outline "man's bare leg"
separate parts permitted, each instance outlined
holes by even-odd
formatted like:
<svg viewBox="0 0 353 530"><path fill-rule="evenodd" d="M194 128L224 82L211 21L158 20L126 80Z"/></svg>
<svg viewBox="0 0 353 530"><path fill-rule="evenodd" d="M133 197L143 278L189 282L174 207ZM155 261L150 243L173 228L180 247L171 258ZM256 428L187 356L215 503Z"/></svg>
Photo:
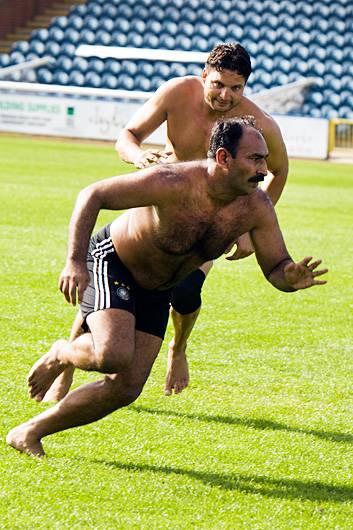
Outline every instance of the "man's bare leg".
<svg viewBox="0 0 353 530"><path fill-rule="evenodd" d="M181 315L172 306L171 312L174 328L174 336L169 344L166 379L165 387L164 391L165 395L170 395L173 393L178 394L188 386L189 380L189 376L188 363L186 353L187 342L195 325L197 319L201 309L200 307L192 313ZM206 277L214 262L207 262L200 268L204 273Z"/></svg>
<svg viewBox="0 0 353 530"><path fill-rule="evenodd" d="M63 371L55 380L43 398L43 402L59 401L64 398L69 391L73 381L73 377L75 368L73 366L69 366L63 370ZM83 321L80 309L76 316L70 333L69 342L73 342L77 338L83 333L82 327Z"/></svg>
<svg viewBox="0 0 353 530"><path fill-rule="evenodd" d="M141 332L136 332L136 347L127 367L116 359L116 366L119 370L118 374L106 375L103 380L84 385L71 392L61 401L51 408L10 431L6 439L8 444L20 451L38 457L45 456L41 441L43 437L56 432L95 421L116 410L133 402L141 392L162 344L162 340L158 337ZM58 348L55 354L57 358L56 365L70 363L76 367L99 371L110 366L113 367L112 358L103 362L96 357L92 339L89 344L89 332L71 344L65 341ZM119 329L124 330L122 321L120 321ZM80 340L82 344L81 350L77 344ZM129 325L129 319L125 319L125 324ZM97 343L95 334L94 344ZM126 344L127 348L132 345ZM129 313L123 312L132 317Z"/></svg>

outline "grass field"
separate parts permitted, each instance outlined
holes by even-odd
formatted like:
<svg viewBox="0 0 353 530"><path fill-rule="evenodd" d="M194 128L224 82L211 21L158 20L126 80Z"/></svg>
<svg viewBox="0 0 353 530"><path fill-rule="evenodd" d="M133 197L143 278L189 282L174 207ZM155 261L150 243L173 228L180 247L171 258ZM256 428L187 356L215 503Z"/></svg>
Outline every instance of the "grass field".
<svg viewBox="0 0 353 530"><path fill-rule="evenodd" d="M58 338L66 336L75 312L57 290L57 279L64 263L68 222L77 191L94 180L132 169L118 161L112 145L85 144L0 136L1 166L1 288L2 310L0 315L1 359L0 528L9 529L273 529L349 529L353 528L352 313L352 286L353 166L334 165L323 162L292 161L289 181L277 210L289 250L296 260L308 255L322 257L329 270L328 285L293 294L280 293L265 281L253 257L237 263L219 259L204 287L204 309L189 346L191 385L180 396L164 397L163 392L167 342L171 337L171 329L141 398L132 405L96 423L51 436L43 441L48 457L39 462L8 447L3 439L10 428L47 408L27 398L26 375L34 361ZM97 374L77 373L75 384L98 378ZM116 215L105 211L99 220L100 227Z"/></svg>

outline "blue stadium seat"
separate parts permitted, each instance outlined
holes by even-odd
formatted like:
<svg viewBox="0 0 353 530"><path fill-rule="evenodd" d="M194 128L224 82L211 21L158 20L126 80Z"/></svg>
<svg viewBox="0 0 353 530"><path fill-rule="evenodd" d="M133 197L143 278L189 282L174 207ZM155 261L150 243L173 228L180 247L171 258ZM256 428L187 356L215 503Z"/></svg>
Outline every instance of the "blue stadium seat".
<svg viewBox="0 0 353 530"><path fill-rule="evenodd" d="M88 12L88 8L87 4L79 4L81 5L76 5L71 7L70 10L70 16L74 15L78 15L82 17L84 17Z"/></svg>
<svg viewBox="0 0 353 530"><path fill-rule="evenodd" d="M17 51L21 53L25 56L29 51L29 45L28 41L16 41L11 47L11 52L13 52Z"/></svg>
<svg viewBox="0 0 353 530"><path fill-rule="evenodd" d="M88 60L84 59L86 58L76 56L72 61L72 69L75 70L76 70L84 74L85 73L87 72L90 67L89 68Z"/></svg>
<svg viewBox="0 0 353 530"><path fill-rule="evenodd" d="M108 72L109 73L104 73L101 78L101 86L102 88L115 89L113 90L117 89L118 85L118 80L116 76Z"/></svg>
<svg viewBox="0 0 353 530"><path fill-rule="evenodd" d="M210 36L211 30L210 26L202 22L202 23L199 22L195 24L194 28L194 32L202 37L206 39Z"/></svg>
<svg viewBox="0 0 353 530"><path fill-rule="evenodd" d="M114 31L112 35L111 44L112 46L116 46L123 47L127 44L127 38L126 34L120 31Z"/></svg>
<svg viewBox="0 0 353 530"><path fill-rule="evenodd" d="M60 55L56 61L55 66L58 70L68 73L72 70L73 63L72 59L64 55Z"/></svg>
<svg viewBox="0 0 353 530"><path fill-rule="evenodd" d="M9 54L3 53L1 53L0 56L0 67L2 68L6 67L10 65L10 58Z"/></svg>
<svg viewBox="0 0 353 530"><path fill-rule="evenodd" d="M72 86L84 86L85 82L85 76L80 71L76 70L72 70L69 75L68 84Z"/></svg>
<svg viewBox="0 0 353 530"><path fill-rule="evenodd" d="M76 31L80 31L82 28L84 24L83 19L82 17L78 15L73 15L75 16L71 16L68 20L67 27L69 27L76 30Z"/></svg>
<svg viewBox="0 0 353 530"><path fill-rule="evenodd" d="M45 51L45 44L39 40L35 39L32 39L29 44L29 48L28 52L36 54L39 57L43 56L43 55Z"/></svg>
<svg viewBox="0 0 353 530"><path fill-rule="evenodd" d="M113 20L114 18L115 20L118 15L118 8L114 4L106 2L106 3L103 4L102 11L102 16L103 18L106 17Z"/></svg>
<svg viewBox="0 0 353 530"><path fill-rule="evenodd" d="M159 38L155 34L150 32L146 32L143 36L143 40L142 45L143 48L150 48L155 49L153 48L158 48L159 42Z"/></svg>
<svg viewBox="0 0 353 530"><path fill-rule="evenodd" d="M24 56L21 52L17 51L14 51L10 53L10 61L12 65L19 64L25 61L25 57Z"/></svg>
<svg viewBox="0 0 353 530"><path fill-rule="evenodd" d="M144 61L140 61L137 66L138 66L138 68L137 72L144 77L149 78L154 74L154 68L150 62Z"/></svg>
<svg viewBox="0 0 353 530"><path fill-rule="evenodd" d="M117 19L115 22L114 27L114 31L119 31L119 32L127 34L130 29L130 25L131 27L132 30L133 28L133 22L130 24L130 21L129 21L125 19Z"/></svg>
<svg viewBox="0 0 353 530"><path fill-rule="evenodd" d="M134 5L133 13L134 13L132 18L133 18L134 21L137 18L146 21L149 19L149 9L146 8L139 5Z"/></svg>
<svg viewBox="0 0 353 530"><path fill-rule="evenodd" d="M121 65L120 61L117 60L112 58L108 58L105 63L105 67L104 71L108 74L110 73L111 75L116 76L121 72Z"/></svg>
<svg viewBox="0 0 353 530"><path fill-rule="evenodd" d="M79 42L81 37L80 36L80 32L70 27L68 27L64 32L64 41L71 43L75 45L78 45Z"/></svg>
<svg viewBox="0 0 353 530"><path fill-rule="evenodd" d="M124 73L128 74L128 76L132 77L136 75L138 71L138 67L136 63L136 62L129 60L124 60L122 61L121 62L121 72Z"/></svg>
<svg viewBox="0 0 353 530"><path fill-rule="evenodd" d="M159 48L164 49L175 49L175 39L171 36L166 34L162 34L159 40Z"/></svg>
<svg viewBox="0 0 353 530"><path fill-rule="evenodd" d="M162 77L166 80L168 80L169 77L170 79L170 73L171 69L169 65L167 63L160 61L156 61L154 64L154 73Z"/></svg>
<svg viewBox="0 0 353 530"><path fill-rule="evenodd" d="M177 35L175 41L175 48L178 49L182 50L187 51L192 49L191 39L190 38L186 36L181 34L182 35Z"/></svg>
<svg viewBox="0 0 353 530"><path fill-rule="evenodd" d="M68 73L61 70L57 70L57 71L53 73L53 77L52 80L53 84L64 85L68 85L69 80L69 76Z"/></svg>
<svg viewBox="0 0 353 530"><path fill-rule="evenodd" d="M150 32L158 36L159 36L162 30L162 24L158 21L149 19L146 23L146 31Z"/></svg>
<svg viewBox="0 0 353 530"><path fill-rule="evenodd" d="M61 53L69 57L73 57L75 56L76 46L71 43L67 42L63 42L61 48Z"/></svg>
<svg viewBox="0 0 353 530"><path fill-rule="evenodd" d="M90 71L94 72L98 74L102 74L105 68L105 65L103 60L98 58L92 57L94 58L89 58L88 61L87 72Z"/></svg>
<svg viewBox="0 0 353 530"><path fill-rule="evenodd" d="M151 83L151 91L154 91L158 89L165 81L162 77L155 75L150 79Z"/></svg>
<svg viewBox="0 0 353 530"><path fill-rule="evenodd" d="M181 8L180 19L181 20L185 20L186 22L193 23L196 21L197 17L197 16L194 10L188 6Z"/></svg>
<svg viewBox="0 0 353 530"><path fill-rule="evenodd" d="M134 88L134 79L131 77L125 74L121 75L119 75L118 80L118 85L120 89L129 90L133 90Z"/></svg>
<svg viewBox="0 0 353 530"><path fill-rule="evenodd" d="M101 79L100 75L96 72L91 70L86 73L85 78L85 86L86 86L94 88L100 88L101 86Z"/></svg>
<svg viewBox="0 0 353 530"><path fill-rule="evenodd" d="M146 30L146 24L143 20L139 19L135 19L132 23L132 29L136 32L140 34L141 34L142 37L143 35Z"/></svg>
<svg viewBox="0 0 353 530"><path fill-rule="evenodd" d="M64 16L59 16L54 18L53 18L51 22L51 28L57 28L62 30L66 29L66 28L68 24L68 17Z"/></svg>
<svg viewBox="0 0 353 530"><path fill-rule="evenodd" d="M194 51L198 51L205 52L209 51L209 45L208 41L204 38L197 35L195 35L191 40L191 47Z"/></svg>
<svg viewBox="0 0 353 530"><path fill-rule="evenodd" d="M148 92L151 90L151 80L148 78L142 75L138 75L135 79L135 90L138 90Z"/></svg>
<svg viewBox="0 0 353 530"><path fill-rule="evenodd" d="M83 28L86 30L89 30L93 32L97 31L99 24L98 19L93 16L87 16L89 17L85 17L84 22Z"/></svg>
<svg viewBox="0 0 353 530"><path fill-rule="evenodd" d="M79 40L77 41L77 45L82 44L86 44L91 45L95 44L96 38L96 32L92 31L89 29L84 28L79 35Z"/></svg>
<svg viewBox="0 0 353 530"><path fill-rule="evenodd" d="M99 30L96 34L95 40L95 44L99 45L108 46L111 44L112 38L111 34L104 30Z"/></svg>
<svg viewBox="0 0 353 530"><path fill-rule="evenodd" d="M138 33L134 31L130 31L127 36L127 46L134 47L138 47L136 48L142 47L143 41L143 36Z"/></svg>
<svg viewBox="0 0 353 530"><path fill-rule="evenodd" d="M173 77L181 77L186 75L187 71L186 66L182 64L178 63L171 63L170 66L170 76Z"/></svg>
<svg viewBox="0 0 353 530"><path fill-rule="evenodd" d="M47 29L46 28L42 28L40 29L36 29L31 32L31 34L30 41L34 40L38 41L38 40L44 43L48 40L49 36L49 33Z"/></svg>
<svg viewBox="0 0 353 530"><path fill-rule="evenodd" d="M167 20L166 20L162 23L162 27L161 29L162 35L165 34L165 35L174 37L177 35L178 31L178 25L174 22Z"/></svg>
<svg viewBox="0 0 353 530"><path fill-rule="evenodd" d="M47 68L42 67L37 70L37 78L39 83L49 84L52 83L53 79L53 73Z"/></svg>
<svg viewBox="0 0 353 530"><path fill-rule="evenodd" d="M53 41L48 41L45 46L45 50L44 55L49 56L56 58L60 55L61 51L61 47L60 46L57 42Z"/></svg>
<svg viewBox="0 0 353 530"><path fill-rule="evenodd" d="M178 26L178 34L183 34L189 37L192 37L194 32L194 28L192 24L188 22L182 21L181 20Z"/></svg>
<svg viewBox="0 0 353 530"><path fill-rule="evenodd" d="M51 27L48 32L48 38L58 43L60 43L63 41L64 37L64 32L61 28L55 27Z"/></svg>
<svg viewBox="0 0 353 530"><path fill-rule="evenodd" d="M174 6L168 6L165 10L165 18L174 22L178 22L180 20L181 16L181 14L179 10Z"/></svg>
<svg viewBox="0 0 353 530"><path fill-rule="evenodd" d="M101 18L99 24L99 29L107 32L110 33L114 30L115 26L115 23L113 19L108 17L103 17L105 18Z"/></svg>

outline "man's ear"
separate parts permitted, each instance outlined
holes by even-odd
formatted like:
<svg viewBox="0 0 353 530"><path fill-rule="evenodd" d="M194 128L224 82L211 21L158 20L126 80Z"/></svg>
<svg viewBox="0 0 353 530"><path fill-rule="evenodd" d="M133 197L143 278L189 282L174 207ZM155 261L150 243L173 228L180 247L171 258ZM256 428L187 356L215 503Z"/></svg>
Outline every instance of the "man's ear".
<svg viewBox="0 0 353 530"><path fill-rule="evenodd" d="M229 165L230 160L233 158L229 151L223 147L217 149L216 153L216 157L215 157L217 164L224 167Z"/></svg>
<svg viewBox="0 0 353 530"><path fill-rule="evenodd" d="M203 82L205 82L206 78L208 74L207 70L205 69L207 68L203 68L201 76Z"/></svg>

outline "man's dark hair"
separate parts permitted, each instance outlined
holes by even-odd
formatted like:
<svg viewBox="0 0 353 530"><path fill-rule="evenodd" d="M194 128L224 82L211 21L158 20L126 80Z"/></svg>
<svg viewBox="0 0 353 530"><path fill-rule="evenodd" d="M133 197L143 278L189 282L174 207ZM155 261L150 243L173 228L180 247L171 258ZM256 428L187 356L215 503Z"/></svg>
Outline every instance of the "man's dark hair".
<svg viewBox="0 0 353 530"><path fill-rule="evenodd" d="M241 118L232 118L225 120L218 120L212 129L209 149L206 156L209 158L215 159L217 150L223 147L231 154L233 158L236 158L238 145L246 127L252 127L258 130L254 116L245 116Z"/></svg>
<svg viewBox="0 0 353 530"><path fill-rule="evenodd" d="M243 46L237 43L224 43L216 46L210 53L206 61L206 69L211 68L221 71L225 69L237 72L240 75L244 77L246 82L252 71L250 56Z"/></svg>

